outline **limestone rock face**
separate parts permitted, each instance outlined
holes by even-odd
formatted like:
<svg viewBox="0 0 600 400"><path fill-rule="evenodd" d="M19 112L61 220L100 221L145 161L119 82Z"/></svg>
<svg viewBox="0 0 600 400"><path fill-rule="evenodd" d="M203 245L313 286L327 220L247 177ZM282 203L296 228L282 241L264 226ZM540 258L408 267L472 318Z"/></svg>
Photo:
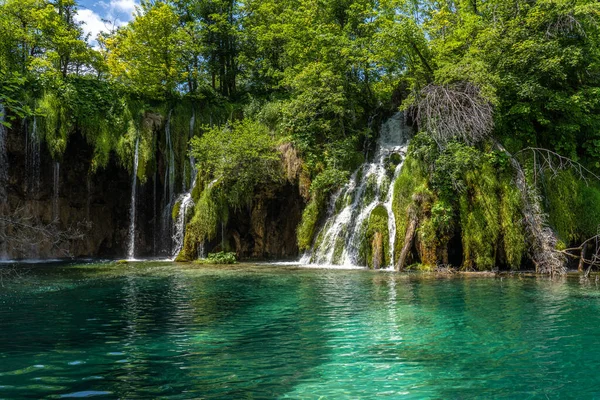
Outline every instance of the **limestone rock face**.
<svg viewBox="0 0 600 400"><path fill-rule="evenodd" d="M287 184L272 192L257 193L254 201L250 210L244 209L237 211L233 216L227 226L228 243L240 259L284 259L298 256L298 249L296 237L296 230L301 218L305 204L297 185Z"/></svg>
<svg viewBox="0 0 600 400"><path fill-rule="evenodd" d="M93 148L78 134L71 135L67 148L60 161L53 160L45 144L41 143L37 152L33 154L26 133L28 127L24 124L8 131L7 140L8 170L7 199L0 207L0 259L31 259L101 257L116 258L125 257L127 248L131 183L130 174L112 160L106 168L90 174L90 161L93 156ZM148 190L141 186L138 198L138 233L136 237L141 254L152 255L152 210L144 206L147 202L141 200Z"/></svg>
<svg viewBox="0 0 600 400"><path fill-rule="evenodd" d="M44 142L34 154L26 132L30 129L24 124L17 124L7 132L8 180L6 186L6 200L0 200L0 259L107 258L126 258L128 245L132 179L130 172L112 158L107 167L91 174L90 167L94 150L78 132L71 135L66 149L60 160L53 160ZM298 256L296 232L306 201L298 184L288 183L256 193L251 207L233 211L226 226L221 227L214 242L206 244L206 252L223 250L236 252L238 259L284 259ZM165 212L163 196L165 161L157 151L158 172L143 184L138 181L136 199L135 258L170 255L171 232L164 220L170 221L171 212Z"/></svg>

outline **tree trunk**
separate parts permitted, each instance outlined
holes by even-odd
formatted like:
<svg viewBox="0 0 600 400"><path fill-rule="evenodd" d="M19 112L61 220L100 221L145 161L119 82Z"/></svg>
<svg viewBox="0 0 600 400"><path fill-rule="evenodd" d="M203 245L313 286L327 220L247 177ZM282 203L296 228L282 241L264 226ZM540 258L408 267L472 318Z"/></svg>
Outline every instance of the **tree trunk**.
<svg viewBox="0 0 600 400"><path fill-rule="evenodd" d="M578 272L584 272L585 262L585 255L587 247L587 243L585 243L582 248L581 252L580 259L578 267Z"/></svg>
<svg viewBox="0 0 600 400"><path fill-rule="evenodd" d="M373 239L372 244L373 254L372 263L374 269L380 269L380 268L384 261L383 258L383 236L380 232L376 232Z"/></svg>
<svg viewBox="0 0 600 400"><path fill-rule="evenodd" d="M407 228L403 247L402 247L398 262L396 266L396 270L401 271L404 269L407 256L412 246L414 239L418 222L418 218L415 216L413 216Z"/></svg>

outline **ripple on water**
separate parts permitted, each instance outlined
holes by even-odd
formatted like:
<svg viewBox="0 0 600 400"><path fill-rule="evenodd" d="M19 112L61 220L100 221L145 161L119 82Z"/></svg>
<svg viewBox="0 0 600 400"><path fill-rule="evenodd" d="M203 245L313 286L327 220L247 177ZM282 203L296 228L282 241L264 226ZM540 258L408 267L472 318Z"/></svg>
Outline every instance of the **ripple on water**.
<svg viewBox="0 0 600 400"><path fill-rule="evenodd" d="M14 282L0 297L11 306L0 308L0 398L28 397L189 398L371 398L376 396L416 398L496 398L596 396L600 380L595 371L600 362L600 289L571 280L556 282L540 279L483 279L443 278L352 270L321 270L281 266L195 267L156 263L137 263L134 269L111 265L54 267L31 271L20 283ZM43 281L43 287L61 290L36 290L35 281Z"/></svg>

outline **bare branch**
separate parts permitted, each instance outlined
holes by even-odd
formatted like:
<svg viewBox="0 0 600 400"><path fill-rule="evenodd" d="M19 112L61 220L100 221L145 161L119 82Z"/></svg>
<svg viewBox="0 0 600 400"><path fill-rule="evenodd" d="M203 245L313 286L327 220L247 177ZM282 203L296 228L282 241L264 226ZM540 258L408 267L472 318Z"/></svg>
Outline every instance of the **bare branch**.
<svg viewBox="0 0 600 400"><path fill-rule="evenodd" d="M62 230L56 220L49 223L44 223L35 217L26 212L25 207L18 207L10 214L0 215L0 241L8 244L10 248L19 253L27 254L31 248L41 245L49 247L58 251L62 256L67 257L71 256L65 244L76 240L80 240L84 238L84 232L91 228L90 223L81 223L76 226L72 226Z"/></svg>
<svg viewBox="0 0 600 400"><path fill-rule="evenodd" d="M523 205L523 220L525 227L529 234L530 245L529 252L531 258L536 268L536 272L551 275L562 275L566 273L566 255L556 250L556 246L558 239L555 233L547 224L547 215L542 212L541 203L541 199L536 187L531 185L527 181L526 176L521 165L518 160L504 149L505 148L497 142L496 146L510 156L510 161L516 173L514 182L520 192Z"/></svg>
<svg viewBox="0 0 600 400"><path fill-rule="evenodd" d="M523 155L527 152L531 153L533 157L534 169L534 182L537 182L537 177L546 173L550 173L552 177L556 177L560 171L571 170L576 173L578 177L588 184L590 177L600 182L600 176L599 176L588 169L578 162L547 149L541 148L529 147L516 152L515 156Z"/></svg>
<svg viewBox="0 0 600 400"><path fill-rule="evenodd" d="M416 107L416 121L432 135L438 146L442 147L450 140L457 139L471 145L480 142L491 134L494 126L492 105L482 96L479 87L467 82L448 87L431 84L421 90L421 98Z"/></svg>

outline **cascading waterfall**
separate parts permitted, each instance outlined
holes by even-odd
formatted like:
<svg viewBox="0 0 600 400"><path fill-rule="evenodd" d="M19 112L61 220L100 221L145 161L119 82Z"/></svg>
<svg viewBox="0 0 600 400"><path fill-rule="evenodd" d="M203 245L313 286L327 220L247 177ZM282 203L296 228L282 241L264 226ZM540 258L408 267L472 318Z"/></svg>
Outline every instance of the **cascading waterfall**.
<svg viewBox="0 0 600 400"><path fill-rule="evenodd" d="M59 200L60 178L60 163L55 161L53 172L53 221L58 223L59 217Z"/></svg>
<svg viewBox="0 0 600 400"><path fill-rule="evenodd" d="M136 210L136 197L137 177L137 173L139 157L139 136L136 140L134 159L132 178L131 200L130 211L129 237L128 252L128 259L134 259L135 253L135 232Z"/></svg>
<svg viewBox="0 0 600 400"><path fill-rule="evenodd" d="M7 154L6 139L7 131L4 125L6 115L4 105L0 102L0 204L6 202L7 198L8 169L8 161Z"/></svg>
<svg viewBox="0 0 600 400"><path fill-rule="evenodd" d="M175 204L179 204L179 208L175 224L173 238L173 245L172 258L175 259L183 248L185 236L185 232L188 210L195 205L191 194L195 186L196 180L196 176L195 161L191 153L189 158L190 166L190 174L191 180L190 189L179 197ZM195 122L195 112L193 109L189 126L190 130L189 134L191 139L193 135Z"/></svg>
<svg viewBox="0 0 600 400"><path fill-rule="evenodd" d="M177 200L180 205L177 217L175 224L173 239L173 249L172 256L174 260L181 251L183 247L185 235L186 219L189 208L194 206L194 202L190 191L184 194Z"/></svg>
<svg viewBox="0 0 600 400"><path fill-rule="evenodd" d="M317 236L314 246L310 253L304 256L301 262L332 265L357 265L364 264L366 260L361 260L360 249L366 234L366 226L373 210L378 206L383 206L387 212L389 240L388 247L389 258L393 264L394 256L394 244L396 233L396 223L392 208L394 183L401 170L404 156L407 149L410 129L404 122L404 113L397 113L382 126L375 155L372 162L363 164L351 177L349 182L332 197L325 224ZM388 166L396 164L391 175Z"/></svg>

